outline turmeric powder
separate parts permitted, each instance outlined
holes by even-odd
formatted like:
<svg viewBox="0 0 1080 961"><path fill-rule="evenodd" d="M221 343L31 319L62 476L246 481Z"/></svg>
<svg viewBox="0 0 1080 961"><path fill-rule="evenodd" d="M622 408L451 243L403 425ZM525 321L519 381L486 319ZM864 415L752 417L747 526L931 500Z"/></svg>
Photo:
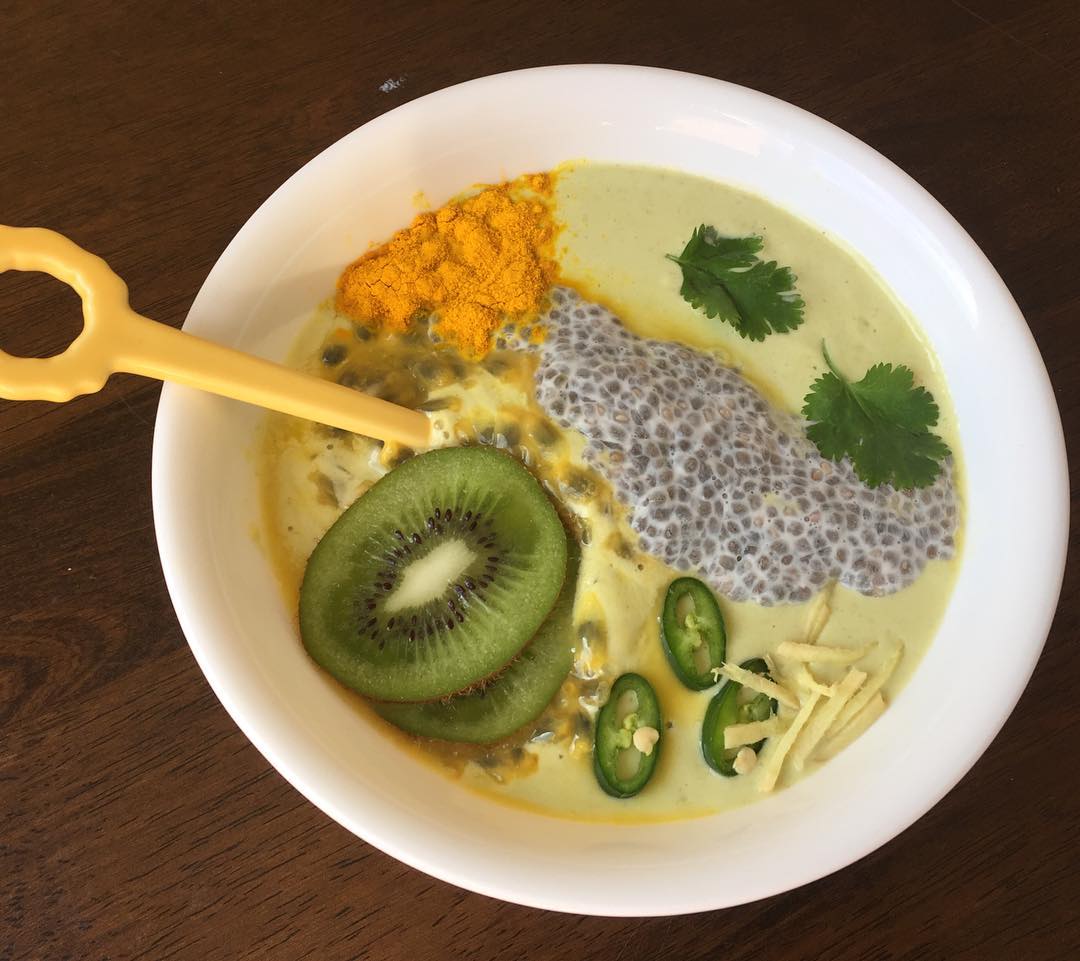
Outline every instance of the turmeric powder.
<svg viewBox="0 0 1080 961"><path fill-rule="evenodd" d="M491 347L495 332L508 321L525 322L537 313L558 269L551 252L556 228L548 205L540 199L551 194L551 175L537 174L484 189L477 194L416 217L412 224L347 267L337 283L337 310L357 321L395 331L405 331L419 315L434 313L437 334L469 357L482 357ZM525 190L540 197L521 196Z"/></svg>

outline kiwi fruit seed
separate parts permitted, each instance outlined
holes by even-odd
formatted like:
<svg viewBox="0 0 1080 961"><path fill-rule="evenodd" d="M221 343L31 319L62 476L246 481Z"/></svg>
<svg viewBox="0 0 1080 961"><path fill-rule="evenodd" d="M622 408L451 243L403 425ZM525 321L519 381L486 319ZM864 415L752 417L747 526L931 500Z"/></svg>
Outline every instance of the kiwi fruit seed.
<svg viewBox="0 0 1080 961"><path fill-rule="evenodd" d="M478 690L440 701L408 704L381 703L376 705L377 712L385 719L406 732L425 737L461 742L488 743L505 738L540 715L560 688L573 663L573 611L577 591L579 550L570 540L566 579L555 606L532 640L515 660L500 674Z"/></svg>
<svg viewBox="0 0 1080 961"><path fill-rule="evenodd" d="M300 592L299 618L302 641L311 657L341 683L375 700L428 702L461 692L494 675L522 650L552 609L566 576L567 536L550 500L530 473L508 454L485 448L445 448L415 456L385 475L347 509L319 542L309 559Z"/></svg>

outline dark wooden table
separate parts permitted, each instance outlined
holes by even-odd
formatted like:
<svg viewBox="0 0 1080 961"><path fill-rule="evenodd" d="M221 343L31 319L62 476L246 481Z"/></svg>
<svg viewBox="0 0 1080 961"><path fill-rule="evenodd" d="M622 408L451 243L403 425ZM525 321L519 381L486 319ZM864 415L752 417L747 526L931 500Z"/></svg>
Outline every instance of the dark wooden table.
<svg viewBox="0 0 1080 961"><path fill-rule="evenodd" d="M864 861L800 890L730 911L680 919L613 920L564 917L501 903L429 879L359 841L300 797L247 742L215 699L189 652L170 607L158 562L150 506L149 473L156 384L118 376L101 393L68 405L0 402L0 959L442 959L446 958L701 959L1063 959L1080 956L1078 569L1070 564L1056 622L1032 682L1002 734L963 782L914 827ZM304 162L355 127L411 98L475 76L544 63L610 61L659 65L717 76L782 97L839 124L899 163L946 205L995 262L1024 311L1047 360L1070 441L1080 440L1080 240L1080 6L1076 1L746 2L671 4L517 2L358 4L351 10L299 13L288 3L112 3L9 0L0 7L0 223L53 226L104 257L129 282L135 309L178 326L215 258L257 205ZM0 345L12 352L43 356L61 349L78 328L77 300L57 284L10 273L0 277Z"/></svg>

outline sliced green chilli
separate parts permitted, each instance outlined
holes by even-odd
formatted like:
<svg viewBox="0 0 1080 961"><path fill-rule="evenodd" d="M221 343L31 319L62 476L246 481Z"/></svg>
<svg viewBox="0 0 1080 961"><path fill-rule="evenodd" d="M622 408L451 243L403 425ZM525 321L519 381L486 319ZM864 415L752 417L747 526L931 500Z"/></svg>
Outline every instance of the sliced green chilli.
<svg viewBox="0 0 1080 961"><path fill-rule="evenodd" d="M638 674L628 673L618 678L613 685L608 700L597 716L594 752L594 766L597 779L603 790L614 797L627 798L641 791L653 774L660 751L662 736L662 720L658 700L650 683Z"/></svg>
<svg viewBox="0 0 1080 961"><path fill-rule="evenodd" d="M733 765L740 748L725 748L725 730L732 725L767 720L777 709L777 703L764 694L758 693L748 701L740 697L744 686L728 679L709 703L705 716L702 729L702 750L705 761L716 771L726 777L738 776ZM745 670L768 677L768 666L762 658L754 658L739 665ZM765 743L764 739L751 746L757 754Z"/></svg>
<svg viewBox="0 0 1080 961"><path fill-rule="evenodd" d="M723 665L726 654L726 631L723 616L715 596L706 584L693 577L681 577L672 582L667 592L661 617L661 639L671 666L682 683L692 690L703 690L717 683L713 670Z"/></svg>

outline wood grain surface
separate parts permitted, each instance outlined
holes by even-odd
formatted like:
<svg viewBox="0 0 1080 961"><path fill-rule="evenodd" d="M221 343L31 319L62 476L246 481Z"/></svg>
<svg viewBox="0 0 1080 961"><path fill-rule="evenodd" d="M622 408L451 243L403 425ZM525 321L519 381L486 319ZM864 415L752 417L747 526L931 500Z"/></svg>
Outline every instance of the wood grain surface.
<svg viewBox="0 0 1080 961"><path fill-rule="evenodd" d="M68 405L0 403L0 959L519 959L935 959L1080 958L1080 737L1077 565L1070 563L1055 624L1033 680L1002 733L958 787L904 835L850 868L800 890L725 912L676 919L617 920L559 916L489 900L423 876L354 838L293 791L245 739L213 696L189 652L169 604L156 553L148 486L156 384L118 376L101 393ZM717 76L792 101L851 131L906 169L954 214L994 261L1027 316L1050 369L1070 443L1080 440L1080 240L1080 7L1075 0L990 0L882 2L568 3L474 2L356 4L23 2L0 3L0 222L55 227L104 257L129 284L135 309L178 326L213 262L254 209L299 166L358 125L412 98L472 77L530 65L595 61L644 63ZM60 350L78 328L76 297L57 284L0 275L0 346L39 357Z"/></svg>

